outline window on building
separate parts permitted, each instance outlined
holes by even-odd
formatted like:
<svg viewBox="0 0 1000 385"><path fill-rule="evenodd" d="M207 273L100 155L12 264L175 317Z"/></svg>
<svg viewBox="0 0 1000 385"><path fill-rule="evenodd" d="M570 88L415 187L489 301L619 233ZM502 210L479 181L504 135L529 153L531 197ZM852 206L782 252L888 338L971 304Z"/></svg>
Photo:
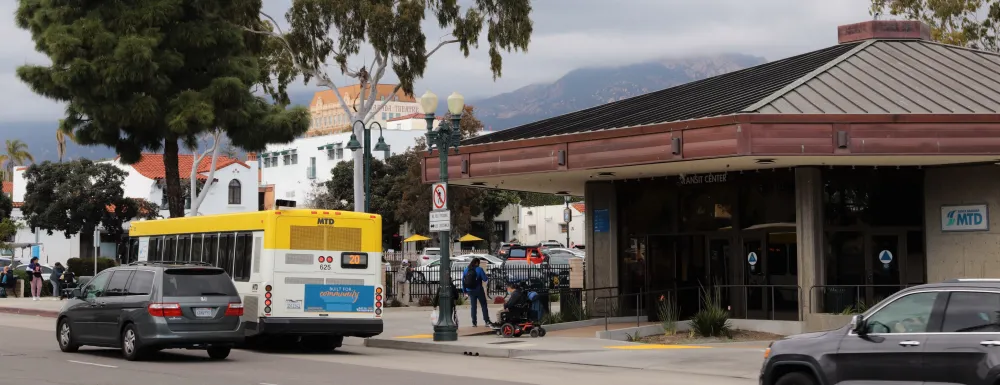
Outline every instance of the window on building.
<svg viewBox="0 0 1000 385"><path fill-rule="evenodd" d="M387 114L386 112L382 112L381 117L382 115L382 120L387 120Z"/></svg>
<svg viewBox="0 0 1000 385"><path fill-rule="evenodd" d="M298 160L297 154L293 153L292 155L291 153L291 164L293 165L297 164L297 160Z"/></svg>
<svg viewBox="0 0 1000 385"><path fill-rule="evenodd" d="M560 233L567 233L568 231L568 224L560 224Z"/></svg>
<svg viewBox="0 0 1000 385"><path fill-rule="evenodd" d="M228 203L234 205L241 204L241 184L238 180L234 179L230 181L228 188L229 193L228 198Z"/></svg>
<svg viewBox="0 0 1000 385"><path fill-rule="evenodd" d="M168 196L165 188L161 189L162 192L161 197L161 208L169 207L168 206Z"/></svg>
<svg viewBox="0 0 1000 385"><path fill-rule="evenodd" d="M336 150L336 157L339 161L339 159L343 159L344 155L343 154L344 150L338 143L338 147Z"/></svg>
<svg viewBox="0 0 1000 385"><path fill-rule="evenodd" d="M529 231L529 235L535 235L537 230L536 226L534 225L529 225L528 229Z"/></svg>

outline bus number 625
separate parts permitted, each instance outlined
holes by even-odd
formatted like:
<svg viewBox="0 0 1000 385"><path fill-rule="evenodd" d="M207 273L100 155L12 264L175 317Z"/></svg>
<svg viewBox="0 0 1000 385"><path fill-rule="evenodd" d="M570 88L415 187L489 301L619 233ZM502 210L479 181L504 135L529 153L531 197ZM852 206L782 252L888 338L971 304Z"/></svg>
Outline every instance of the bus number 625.
<svg viewBox="0 0 1000 385"><path fill-rule="evenodd" d="M328 264L321 264L320 266L320 270L322 270L327 271L332 270L332 265Z"/></svg>

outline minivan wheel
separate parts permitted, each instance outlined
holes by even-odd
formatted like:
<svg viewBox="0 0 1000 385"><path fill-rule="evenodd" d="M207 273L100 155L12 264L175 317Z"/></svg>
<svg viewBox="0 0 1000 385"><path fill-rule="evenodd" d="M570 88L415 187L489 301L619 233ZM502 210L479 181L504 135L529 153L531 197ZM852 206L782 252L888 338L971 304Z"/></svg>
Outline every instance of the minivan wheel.
<svg viewBox="0 0 1000 385"><path fill-rule="evenodd" d="M210 358L217 360L224 360L230 355L231 351L231 347L212 347L207 349L207 352Z"/></svg>
<svg viewBox="0 0 1000 385"><path fill-rule="evenodd" d="M778 379L775 385L816 385L816 381L809 375L805 373L801 372L793 372L785 375Z"/></svg>
<svg viewBox="0 0 1000 385"><path fill-rule="evenodd" d="M59 321L57 329L57 339L61 352L77 352L80 346L74 342L74 336L69 322L64 318Z"/></svg>
<svg viewBox="0 0 1000 385"><path fill-rule="evenodd" d="M139 338L134 324L128 324L123 330L121 339L122 347L122 352L125 359L129 361L137 361L142 359L146 353L146 349L142 345L141 341Z"/></svg>

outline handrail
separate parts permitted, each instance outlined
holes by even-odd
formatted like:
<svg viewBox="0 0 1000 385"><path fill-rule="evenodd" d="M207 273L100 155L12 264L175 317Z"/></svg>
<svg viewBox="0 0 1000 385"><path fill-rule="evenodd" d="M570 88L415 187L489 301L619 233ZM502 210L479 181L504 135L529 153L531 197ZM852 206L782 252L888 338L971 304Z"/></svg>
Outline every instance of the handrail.
<svg viewBox="0 0 1000 385"><path fill-rule="evenodd" d="M608 300L613 299L618 299L623 300L630 297L636 296L636 314L637 326L641 325L641 320L640 306L642 297L654 296L685 291L697 290L698 310L702 310L702 290L708 290L743 289L743 298L746 298L748 294L748 289L761 289L770 291L770 318L774 320L776 315L775 296L775 291L783 289L792 289L796 290L796 295L799 306L801 306L802 296L802 291L800 286L796 285L708 285L704 286L690 286L665 289L654 291L641 291L633 293L625 293L613 296L600 297L594 301L602 301L603 308L605 315L605 330L607 330L609 323ZM744 307L742 315L746 316L749 312L747 300L742 301ZM675 295L675 300L679 297ZM799 319L798 312L796 312Z"/></svg>

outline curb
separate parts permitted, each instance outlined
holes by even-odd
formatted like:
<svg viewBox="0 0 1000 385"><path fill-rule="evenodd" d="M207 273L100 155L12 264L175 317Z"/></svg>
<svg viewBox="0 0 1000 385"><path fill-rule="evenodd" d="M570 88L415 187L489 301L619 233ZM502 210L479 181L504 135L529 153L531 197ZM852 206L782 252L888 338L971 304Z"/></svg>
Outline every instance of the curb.
<svg viewBox="0 0 1000 385"><path fill-rule="evenodd" d="M56 318L60 311L43 310L23 308L5 307L0 307L0 313L21 315L34 316L44 317L51 318Z"/></svg>
<svg viewBox="0 0 1000 385"><path fill-rule="evenodd" d="M364 347L412 351L454 354L460 354L470 356L501 358L514 358L513 349L480 347L446 344L434 344L422 342L406 341L401 341L369 338L364 340Z"/></svg>

